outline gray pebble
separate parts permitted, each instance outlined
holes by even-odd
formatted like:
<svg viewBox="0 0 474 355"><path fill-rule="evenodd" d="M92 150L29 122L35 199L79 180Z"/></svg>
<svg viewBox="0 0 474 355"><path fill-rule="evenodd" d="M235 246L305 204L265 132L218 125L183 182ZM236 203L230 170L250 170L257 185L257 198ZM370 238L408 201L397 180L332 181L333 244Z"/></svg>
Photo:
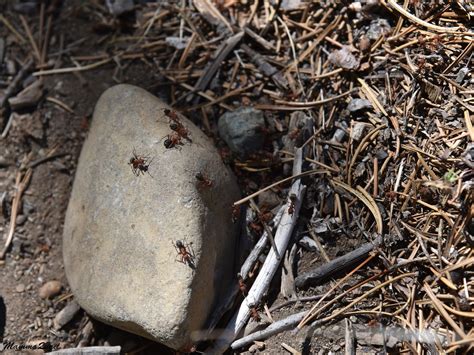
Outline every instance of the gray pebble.
<svg viewBox="0 0 474 355"><path fill-rule="evenodd" d="M16 225L20 226L24 224L25 223L27 218L26 217L25 215L21 214L22 215L18 215L16 221Z"/></svg>
<svg viewBox="0 0 474 355"><path fill-rule="evenodd" d="M363 99L355 98L350 101L347 107L347 109L351 112L356 112L358 111L372 108L372 105L370 101L365 99Z"/></svg>
<svg viewBox="0 0 474 355"><path fill-rule="evenodd" d="M261 130L265 125L264 115L262 111L256 110L250 107L242 107L235 111L226 113L219 118L218 125L219 134L233 152L241 155L245 155L257 151L263 147L263 136Z"/></svg>

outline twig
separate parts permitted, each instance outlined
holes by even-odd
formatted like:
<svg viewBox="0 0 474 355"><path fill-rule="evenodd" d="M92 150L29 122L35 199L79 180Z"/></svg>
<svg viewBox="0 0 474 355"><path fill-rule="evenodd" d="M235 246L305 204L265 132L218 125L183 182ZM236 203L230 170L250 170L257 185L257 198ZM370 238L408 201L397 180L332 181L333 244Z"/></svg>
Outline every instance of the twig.
<svg viewBox="0 0 474 355"><path fill-rule="evenodd" d="M219 68L221 66L222 62L240 41L245 32L241 31L226 40L223 44L216 52L214 55L214 60L209 63L203 74L196 83L193 90L196 92L205 90Z"/></svg>
<svg viewBox="0 0 474 355"><path fill-rule="evenodd" d="M356 355L356 347L355 340L356 342L354 331L352 324L350 320L346 318L345 321L345 355Z"/></svg>
<svg viewBox="0 0 474 355"><path fill-rule="evenodd" d="M381 238L379 237L372 243L367 243L352 251L346 254L320 266L313 270L297 276L295 281L296 287L301 288L308 286L310 284L314 284L326 278L334 275L364 258L367 257L370 252L379 246L381 242Z"/></svg>
<svg viewBox="0 0 474 355"><path fill-rule="evenodd" d="M11 127L15 114L16 113L12 112L9 117L8 121L1 135L1 139L3 139L7 137L9 130Z"/></svg>
<svg viewBox="0 0 474 355"><path fill-rule="evenodd" d="M275 322L271 324L265 329L251 334L237 340L232 343L231 346L234 350L245 346L251 344L253 341L265 339L271 336L293 328L297 324L299 323L306 313L306 311L296 313L283 319Z"/></svg>
<svg viewBox="0 0 474 355"><path fill-rule="evenodd" d="M71 73L85 71L93 69L99 67L108 63L112 61L114 59L112 58L108 58L98 62L83 66L64 68L53 69L47 70L41 70L33 73L33 76L38 76L49 75L58 74Z"/></svg>
<svg viewBox="0 0 474 355"><path fill-rule="evenodd" d="M259 54L246 45L242 43L241 47L264 75L272 79L276 86L282 90L287 90L288 86L288 82L280 72L279 70L272 65L268 63L263 56Z"/></svg>
<svg viewBox="0 0 474 355"><path fill-rule="evenodd" d="M273 235L271 230L265 221L260 221L263 225L264 229L266 233L266 236L269 240L275 253L278 260L282 259L281 258L281 256L279 253L274 240ZM254 199L249 199L249 204L252 210L254 210L257 215L258 215L262 212L260 210L253 200Z"/></svg>
<svg viewBox="0 0 474 355"><path fill-rule="evenodd" d="M28 169L24 175L20 172L17 173L15 186L16 190L15 196L14 196L12 204L12 209L10 221L10 226L8 234L6 240L5 245L0 253L0 259L3 259L12 241L16 225L16 220L18 212L20 205L21 198L23 193L27 187L30 180L32 174L32 170Z"/></svg>
<svg viewBox="0 0 474 355"><path fill-rule="evenodd" d="M302 177L317 174L325 174L328 172L325 170L315 169L313 170L307 171L302 173L285 178L274 183L240 200L237 201L232 205L237 206L246 202L264 192L268 190L273 188L278 185L295 179L299 179Z"/></svg>
<svg viewBox="0 0 474 355"><path fill-rule="evenodd" d="M15 92L21 81L25 76L30 69L34 61L30 58L22 67L10 84L8 86L3 95L3 96L0 101L0 109L3 108L6 102Z"/></svg>
<svg viewBox="0 0 474 355"><path fill-rule="evenodd" d="M367 279L347 290L338 296L334 298L326 304L317 310L317 307L335 290L344 282L349 279L352 275L360 269L376 256L372 254L365 260L356 267L344 277L340 280L328 291L324 294L314 306L310 309L302 320L298 325L298 328L301 329L305 325L313 318L324 309L328 307L339 299L345 296L353 290L359 287L368 282L372 279L382 275L383 274L379 274L378 276Z"/></svg>
<svg viewBox="0 0 474 355"><path fill-rule="evenodd" d="M0 21L3 22L6 27L18 38L21 43L23 43L26 41L22 35L14 28L8 20L8 19L3 16L3 14L0 14Z"/></svg>
<svg viewBox="0 0 474 355"><path fill-rule="evenodd" d="M263 251L267 244L268 239L266 230L264 232L255 246L250 253L242 266L240 272L241 276L244 280L248 278L248 274L257 260L259 256ZM283 213L287 206L282 206L274 217L272 222L274 226L278 226L281 220Z"/></svg>
<svg viewBox="0 0 474 355"><path fill-rule="evenodd" d="M225 351L233 340L241 331L249 319L251 308L259 304L260 300L267 291L271 281L276 272L281 260L278 260L274 251L271 249L255 281L241 305L238 312L234 315L226 327L221 338L217 340L213 347L205 353L219 354ZM290 194L296 194L295 208L293 212L290 216L287 209L284 211L281 222L275 234L275 242L280 253L284 253L297 220L305 188L298 179L293 184L290 190ZM301 171L302 159L302 149L297 149L295 156L293 171L295 174Z"/></svg>
<svg viewBox="0 0 474 355"><path fill-rule="evenodd" d="M32 35L31 30L28 24L23 15L20 15L20 19L26 32L34 53L39 63L41 63L41 55L39 51L38 47Z"/></svg>
<svg viewBox="0 0 474 355"><path fill-rule="evenodd" d="M289 345L285 343L281 343L281 346L286 350L292 354L295 355L301 355L301 352L298 351Z"/></svg>
<svg viewBox="0 0 474 355"><path fill-rule="evenodd" d="M121 353L121 346L92 346L90 347L79 347L75 348L63 349L54 351L47 353L50 355L93 355L97 354L110 355L117 355Z"/></svg>
<svg viewBox="0 0 474 355"><path fill-rule="evenodd" d="M386 0L381 3L387 2L391 7L404 16L413 22L417 24L437 32L450 33L456 33L460 34L473 36L474 33L468 32L463 32L463 27L445 27L434 25L419 18L410 13L403 8L399 5L393 0Z"/></svg>

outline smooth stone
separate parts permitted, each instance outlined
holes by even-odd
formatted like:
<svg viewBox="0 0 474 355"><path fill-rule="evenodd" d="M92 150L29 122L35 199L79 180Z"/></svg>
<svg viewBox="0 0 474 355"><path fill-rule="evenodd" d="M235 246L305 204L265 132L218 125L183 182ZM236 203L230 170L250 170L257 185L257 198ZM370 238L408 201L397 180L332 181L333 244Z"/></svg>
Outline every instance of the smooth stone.
<svg viewBox="0 0 474 355"><path fill-rule="evenodd" d="M257 151L262 148L264 138L261 130L265 128L265 122L263 112L250 107L242 107L234 111L225 113L218 119L218 130L221 137L233 152L241 155L245 155Z"/></svg>
<svg viewBox="0 0 474 355"><path fill-rule="evenodd" d="M159 99L142 89L129 85L117 85L103 93L96 106L89 133L81 152L64 226L63 248L66 276L77 301L85 311L98 320L119 328L157 341L175 349L190 349L192 332L203 330L215 304L235 278L233 266L238 234L237 224L232 223L232 203L241 197L235 180L228 168L223 164L216 148L200 130L184 117L179 116L182 123L189 130L192 143L187 142L178 149L165 149L163 138L172 132L164 112L169 107ZM136 177L128 164L134 150L139 155L148 156L150 160L148 172ZM182 262L173 244L179 240L188 246L192 243L194 269ZM199 171L212 182L212 187L200 183L195 176Z"/></svg>
<svg viewBox="0 0 474 355"><path fill-rule="evenodd" d="M50 298L60 293L62 286L60 282L56 280L52 280L45 283L45 284L41 286L38 293L41 298L44 299Z"/></svg>

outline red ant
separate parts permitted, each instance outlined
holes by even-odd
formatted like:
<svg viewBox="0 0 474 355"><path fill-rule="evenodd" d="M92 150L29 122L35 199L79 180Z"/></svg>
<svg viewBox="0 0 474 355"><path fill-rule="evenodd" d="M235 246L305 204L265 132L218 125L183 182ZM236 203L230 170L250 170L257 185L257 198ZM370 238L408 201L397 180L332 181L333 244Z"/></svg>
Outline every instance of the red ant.
<svg viewBox="0 0 474 355"><path fill-rule="evenodd" d="M149 157L141 156L136 153L135 148L132 153L133 155L130 159L128 164L130 165L133 173L137 176L146 172L151 176L151 175L148 171L149 166L153 160L149 160Z"/></svg>
<svg viewBox="0 0 474 355"><path fill-rule="evenodd" d="M170 122L173 121L177 123L180 123L177 112L173 110L167 109L163 109L164 114L170 119Z"/></svg>
<svg viewBox="0 0 474 355"><path fill-rule="evenodd" d="M291 193L289 197L290 201L290 204L288 208L288 214L292 216L295 210L295 205L297 198L297 196L293 193Z"/></svg>
<svg viewBox="0 0 474 355"><path fill-rule="evenodd" d="M240 216L241 210L240 206L238 205L233 205L232 208L232 222L235 224L238 220Z"/></svg>
<svg viewBox="0 0 474 355"><path fill-rule="evenodd" d="M184 144L181 139L181 136L175 132L171 133L173 134L168 134L165 139L164 144L165 148L170 149L175 148L180 150L181 148L180 146L184 145Z"/></svg>
<svg viewBox="0 0 474 355"><path fill-rule="evenodd" d="M255 306L251 306L253 307L250 307L250 315L252 319L256 322L260 322L261 318L258 312L256 307Z"/></svg>
<svg viewBox="0 0 474 355"><path fill-rule="evenodd" d="M209 178L200 172L199 172L195 174L195 177L198 181L198 188L201 189L206 189L212 187L213 183Z"/></svg>
<svg viewBox="0 0 474 355"><path fill-rule="evenodd" d="M258 235L259 234L263 231L263 226L261 224L254 222L250 222L248 225L248 226L254 233Z"/></svg>
<svg viewBox="0 0 474 355"><path fill-rule="evenodd" d="M175 260L178 261L189 266L194 269L195 268L194 261L194 251L192 255L188 250L188 249L181 240L177 240L175 244L174 242L173 245L178 253L178 255L176 255L180 258ZM191 251L192 251L190 247L188 246Z"/></svg>
<svg viewBox="0 0 474 355"><path fill-rule="evenodd" d="M239 288L241 292L244 297L246 296L247 287L240 273L238 275L237 273Z"/></svg>
<svg viewBox="0 0 474 355"><path fill-rule="evenodd" d="M263 224L263 223L267 223L270 222L273 217L273 213L270 211L261 211L258 215L257 217L259 222Z"/></svg>
<svg viewBox="0 0 474 355"><path fill-rule="evenodd" d="M189 137L189 133L188 129L183 126L180 122L176 121L170 123L170 128L181 138L185 139L191 143L192 143L192 141Z"/></svg>

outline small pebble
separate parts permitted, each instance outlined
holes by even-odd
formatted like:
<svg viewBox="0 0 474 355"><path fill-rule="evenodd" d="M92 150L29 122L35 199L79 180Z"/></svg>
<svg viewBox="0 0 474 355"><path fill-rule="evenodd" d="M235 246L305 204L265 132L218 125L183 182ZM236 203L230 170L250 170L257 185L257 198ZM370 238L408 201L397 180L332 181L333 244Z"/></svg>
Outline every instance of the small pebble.
<svg viewBox="0 0 474 355"><path fill-rule="evenodd" d="M241 155L245 155L257 151L262 148L264 139L262 132L262 130L265 126L265 119L262 111L249 107L242 107L234 111L228 112L224 114L219 118L218 125L219 134L233 152Z"/></svg>
<svg viewBox="0 0 474 355"><path fill-rule="evenodd" d="M351 112L355 112L372 108L372 103L368 100L355 98L350 101L347 107L347 109Z"/></svg>
<svg viewBox="0 0 474 355"><path fill-rule="evenodd" d="M25 286L24 284L18 284L16 288L16 292L20 293L24 292L26 287Z"/></svg>
<svg viewBox="0 0 474 355"><path fill-rule="evenodd" d="M51 298L52 297L56 295L61 291L61 287L62 287L60 282L55 280L53 280L45 283L39 290L39 296L43 299Z"/></svg>
<svg viewBox="0 0 474 355"><path fill-rule="evenodd" d="M16 225L19 226L23 225L26 221L26 216L22 214L23 215L18 215L16 221Z"/></svg>

